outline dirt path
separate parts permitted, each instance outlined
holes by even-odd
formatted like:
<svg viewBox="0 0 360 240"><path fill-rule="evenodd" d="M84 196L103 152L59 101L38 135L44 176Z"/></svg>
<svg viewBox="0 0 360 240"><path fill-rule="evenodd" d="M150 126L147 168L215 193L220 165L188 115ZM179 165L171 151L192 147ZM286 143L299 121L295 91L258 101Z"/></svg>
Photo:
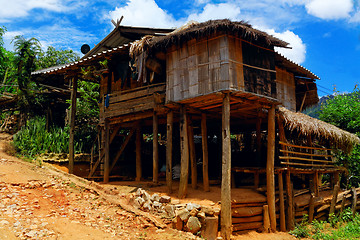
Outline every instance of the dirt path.
<svg viewBox="0 0 360 240"><path fill-rule="evenodd" d="M97 191L93 191L91 187L84 187L88 182L45 166L41 167L25 162L7 154L4 152L10 137L0 133L0 239L82 239L86 240L97 239L165 239L173 240L180 239L197 239L194 235L177 231L171 228L159 229L150 221L144 217L135 215L122 209L116 204L111 204ZM253 232L234 238L238 239L295 239L288 234L283 233L269 234L260 234ZM125 198L124 194L117 194L116 198ZM105 193L107 189L103 185Z"/></svg>

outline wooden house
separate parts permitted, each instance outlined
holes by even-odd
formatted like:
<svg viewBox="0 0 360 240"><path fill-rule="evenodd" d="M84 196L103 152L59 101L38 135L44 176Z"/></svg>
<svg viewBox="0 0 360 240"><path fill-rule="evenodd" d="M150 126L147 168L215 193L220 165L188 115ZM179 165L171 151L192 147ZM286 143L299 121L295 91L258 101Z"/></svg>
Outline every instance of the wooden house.
<svg viewBox="0 0 360 240"><path fill-rule="evenodd" d="M320 173L332 173L336 182L341 169L334 166L329 152L332 147L347 149L359 141L356 136L297 112L318 102L316 82L319 78L308 70L277 53L275 47L289 47L286 42L255 29L245 22L232 22L228 20L216 20L202 23L193 23L161 36L157 36L154 29L149 34L134 42L106 49L106 39L90 53L77 62L49 70L45 69L34 73L36 78L49 78L56 76L71 80L73 88L72 109L76 109L76 80L81 77L81 67L94 66L101 76L100 87L101 96L99 121L101 149L98 158L91 167L89 178L100 172L100 165L104 165L102 173L104 182L108 182L111 175L115 174L120 164L131 163L136 180L151 176L154 183L159 183L159 168L164 165L168 192L173 191L172 169L175 164L180 164L180 181L177 195L181 198L186 196L189 177L193 188L202 185L204 191L209 191L209 178L221 178L221 229L224 239L229 239L232 224L231 201L231 178L240 172L254 173L254 185L258 187L261 173L266 173L266 191L271 231L277 230L275 183L275 176L278 176L280 223L280 230L286 230L283 179L285 173L287 208L287 227L292 229L294 217L292 198L292 174L306 174L312 176L314 192L318 191ZM73 119L70 140L70 173L73 167ZM134 151L127 154L126 161L122 156L126 151L126 146L132 144ZM150 157L146 153L149 141L152 145ZM107 59L107 66L98 63ZM197 183L201 175L203 184ZM202 143L195 144L197 138ZM145 134L149 140L144 142Z"/></svg>

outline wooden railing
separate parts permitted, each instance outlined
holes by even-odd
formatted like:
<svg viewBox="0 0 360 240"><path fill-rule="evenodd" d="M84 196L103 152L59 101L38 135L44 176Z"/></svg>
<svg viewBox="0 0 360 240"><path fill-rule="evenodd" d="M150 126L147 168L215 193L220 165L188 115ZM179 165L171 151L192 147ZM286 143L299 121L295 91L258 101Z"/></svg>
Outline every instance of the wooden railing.
<svg viewBox="0 0 360 240"><path fill-rule="evenodd" d="M281 165L285 165L289 167L302 168L331 168L335 167L333 162L331 153L331 149L314 147L296 145L283 142L280 141L279 143L281 147L280 151L280 155L279 157Z"/></svg>

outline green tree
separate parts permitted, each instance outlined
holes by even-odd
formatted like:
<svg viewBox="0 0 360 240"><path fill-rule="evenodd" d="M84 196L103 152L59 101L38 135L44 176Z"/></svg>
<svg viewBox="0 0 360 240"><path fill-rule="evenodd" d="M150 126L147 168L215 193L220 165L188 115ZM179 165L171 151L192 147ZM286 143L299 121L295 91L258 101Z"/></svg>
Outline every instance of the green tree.
<svg viewBox="0 0 360 240"><path fill-rule="evenodd" d="M319 116L320 119L324 121L332 124L340 128L353 133L357 133L360 132L360 89L356 86L353 92L349 94L337 94L334 98L329 100L321 106L321 110Z"/></svg>
<svg viewBox="0 0 360 240"><path fill-rule="evenodd" d="M75 52L71 50L58 50L53 47L54 46L49 46L45 52L43 51L39 52L36 62L36 70L41 69L59 65L65 64L76 61L80 59L79 55Z"/></svg>
<svg viewBox="0 0 360 240"><path fill-rule="evenodd" d="M356 86L353 92L348 94L336 94L333 99L328 99L326 103L322 104L320 113L319 114L319 118L324 121L332 124L340 128L350 132L360 134L360 89ZM360 186L360 145L356 145L350 154L346 154L342 152L335 153L338 160L338 164L346 167L349 171L350 175L348 180L348 186L352 186L356 187Z"/></svg>

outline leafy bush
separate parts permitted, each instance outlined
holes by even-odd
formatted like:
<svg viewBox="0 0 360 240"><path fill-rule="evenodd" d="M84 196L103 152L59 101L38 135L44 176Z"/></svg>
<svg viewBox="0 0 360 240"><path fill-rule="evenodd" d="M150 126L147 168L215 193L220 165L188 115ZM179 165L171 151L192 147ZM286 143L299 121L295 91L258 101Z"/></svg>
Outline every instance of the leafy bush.
<svg viewBox="0 0 360 240"><path fill-rule="evenodd" d="M51 128L50 131L46 131L46 121L44 117L35 117L27 122L26 126L22 127L20 131L14 135L14 139L13 143L18 153L25 156L32 158L39 154L47 152L60 153L68 153L69 147L69 128L67 127L64 128L56 127ZM82 150L80 145L75 142L75 151L78 152Z"/></svg>

